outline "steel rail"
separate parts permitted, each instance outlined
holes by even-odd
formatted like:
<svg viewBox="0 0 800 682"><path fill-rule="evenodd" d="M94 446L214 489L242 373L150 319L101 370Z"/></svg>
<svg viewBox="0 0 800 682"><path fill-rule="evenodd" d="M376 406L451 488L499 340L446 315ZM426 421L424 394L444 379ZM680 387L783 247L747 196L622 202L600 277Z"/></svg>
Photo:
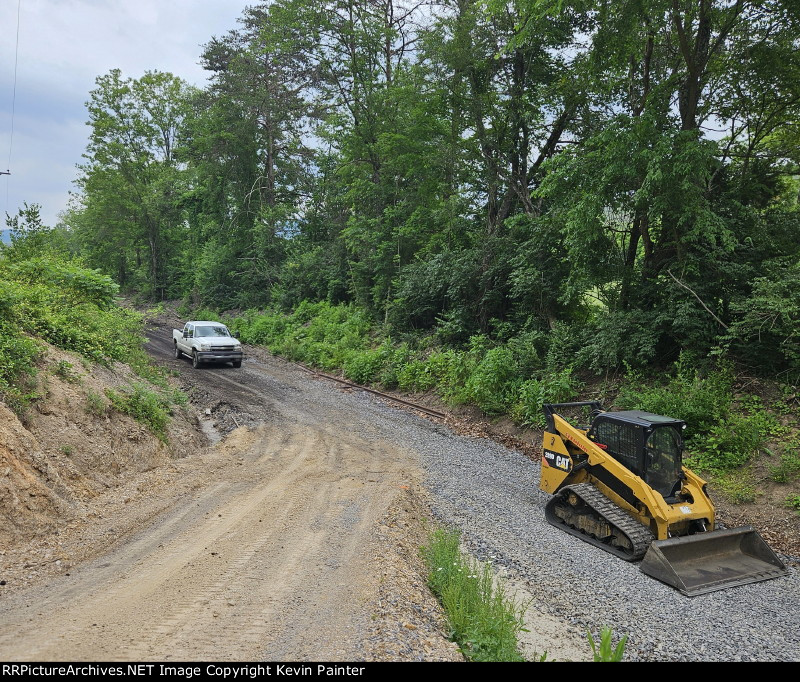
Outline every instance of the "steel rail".
<svg viewBox="0 0 800 682"><path fill-rule="evenodd" d="M294 364L312 374L344 385L350 388L357 389L373 394L380 397L403 405L440 419L446 419L448 415L443 413L379 391L321 372L294 361Z"/></svg>

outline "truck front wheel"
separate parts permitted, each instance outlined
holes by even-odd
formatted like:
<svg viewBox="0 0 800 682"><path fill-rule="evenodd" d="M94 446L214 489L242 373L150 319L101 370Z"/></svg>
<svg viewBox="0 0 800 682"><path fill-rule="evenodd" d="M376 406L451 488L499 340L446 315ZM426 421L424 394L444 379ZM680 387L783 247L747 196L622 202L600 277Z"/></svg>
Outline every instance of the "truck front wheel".
<svg viewBox="0 0 800 682"><path fill-rule="evenodd" d="M193 349L192 354L192 366L196 369L200 367L201 363L197 355L197 351Z"/></svg>
<svg viewBox="0 0 800 682"><path fill-rule="evenodd" d="M176 343L174 343L174 355L176 359L180 359L182 357L182 353L179 349L179 348L176 341Z"/></svg>

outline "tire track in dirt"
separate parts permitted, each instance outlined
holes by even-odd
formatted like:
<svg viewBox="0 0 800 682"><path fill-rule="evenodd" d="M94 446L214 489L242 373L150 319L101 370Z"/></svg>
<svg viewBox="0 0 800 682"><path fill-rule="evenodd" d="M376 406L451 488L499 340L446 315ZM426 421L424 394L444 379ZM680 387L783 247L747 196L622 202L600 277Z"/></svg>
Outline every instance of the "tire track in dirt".
<svg viewBox="0 0 800 682"><path fill-rule="evenodd" d="M46 586L12 595L0 607L0 659L18 660L359 660L360 647L379 585L373 534L376 521L384 514L402 485L418 479L417 463L403 450L384 442L364 441L352 427L354 417L342 409L320 413L320 406L286 399L302 393L287 385L278 393L261 366L257 371L236 371L236 379L222 372L191 370L191 381L241 409L257 412L261 423L256 429L236 429L207 456L210 463L198 462L193 493L176 500L172 509L110 552Z"/></svg>

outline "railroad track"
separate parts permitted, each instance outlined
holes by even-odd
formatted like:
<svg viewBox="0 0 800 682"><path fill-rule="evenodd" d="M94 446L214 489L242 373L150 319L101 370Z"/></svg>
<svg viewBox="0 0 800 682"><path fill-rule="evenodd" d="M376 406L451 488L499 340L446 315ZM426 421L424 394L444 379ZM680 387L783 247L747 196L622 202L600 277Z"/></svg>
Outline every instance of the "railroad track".
<svg viewBox="0 0 800 682"><path fill-rule="evenodd" d="M327 374L306 366L301 363L295 362L294 364L313 375L318 376L343 385L347 387L364 391L424 413L430 416L443 420L447 419L448 415L442 412L428 408L406 400L349 381L344 379Z"/></svg>

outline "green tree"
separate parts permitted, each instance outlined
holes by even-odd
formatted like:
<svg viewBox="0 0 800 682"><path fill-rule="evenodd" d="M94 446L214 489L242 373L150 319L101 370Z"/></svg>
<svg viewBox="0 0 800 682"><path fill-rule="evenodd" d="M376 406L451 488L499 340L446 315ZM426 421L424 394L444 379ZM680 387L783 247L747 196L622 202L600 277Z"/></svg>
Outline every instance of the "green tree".
<svg viewBox="0 0 800 682"><path fill-rule="evenodd" d="M191 247L187 255L195 267L187 283L196 301L212 301L226 306L269 302L271 289L277 284L286 240L296 235L308 207L315 164L311 136L317 115L312 95L317 80L312 59L313 37L309 29L292 15L290 3L262 3L246 9L240 21L242 27L206 44L201 61L210 75L209 87L195 98L191 134L190 157L193 181L191 208Z"/></svg>
<svg viewBox="0 0 800 682"><path fill-rule="evenodd" d="M177 77L167 73L149 72L139 79L123 78L120 71L116 69L97 79L97 88L92 91L87 106L91 131L81 175L77 183L80 190L76 204L67 219L78 235L91 261L113 273L123 285L136 286L146 295L159 299L175 293L174 285L180 275L178 255L185 233L183 206L186 188L182 152L182 128L189 112L189 101L192 89Z"/></svg>
<svg viewBox="0 0 800 682"><path fill-rule="evenodd" d="M10 232L11 246L0 244L0 252L6 258L16 261L26 260L47 255L64 255L73 251L68 232L60 227L52 228L43 224L41 217L41 207L37 204L30 204L24 203L15 216L6 215L6 225Z"/></svg>
<svg viewBox="0 0 800 682"><path fill-rule="evenodd" d="M764 202L777 195L782 160L768 152L768 145L797 120L797 8L790 2L763 0L724 2L713 0L654 0L646 2L597 3L527 2L517 42L525 43L538 39L531 27L541 16L579 13L583 44L573 61L572 76L588 95L590 106L571 148L562 150L546 168L547 175L537 194L561 228L572 269L567 284L573 294L591 293L610 315L635 313L650 331L656 330L660 342L650 345L652 355L676 354L683 346L706 351L730 324L730 302L748 288L753 272L743 247L754 230L768 233L774 229L763 213ZM759 186L759 209L747 198Z"/></svg>

